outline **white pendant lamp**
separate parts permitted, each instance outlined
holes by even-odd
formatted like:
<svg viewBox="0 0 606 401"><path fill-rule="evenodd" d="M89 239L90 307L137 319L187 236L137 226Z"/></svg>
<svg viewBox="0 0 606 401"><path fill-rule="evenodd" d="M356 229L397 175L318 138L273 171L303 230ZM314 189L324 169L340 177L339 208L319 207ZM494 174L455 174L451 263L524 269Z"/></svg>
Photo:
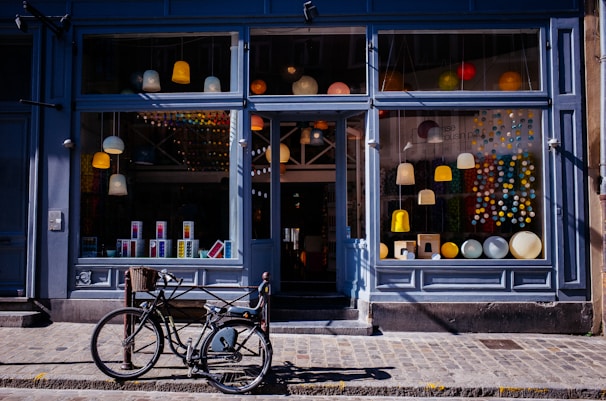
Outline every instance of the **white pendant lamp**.
<svg viewBox="0 0 606 401"><path fill-rule="evenodd" d="M473 154L466 152L458 155L457 160L457 168L460 169L468 169L475 168L475 160Z"/></svg>
<svg viewBox="0 0 606 401"><path fill-rule="evenodd" d="M442 128L438 126L439 127L434 127L429 129L427 133L427 142L430 143L442 143L443 141Z"/></svg>
<svg viewBox="0 0 606 401"><path fill-rule="evenodd" d="M421 205L435 205L436 201L435 195L434 191L433 191L429 189L424 189L419 192L418 197L418 204Z"/></svg>
<svg viewBox="0 0 606 401"><path fill-rule="evenodd" d="M221 92L221 86L220 81L217 77L213 76L210 76L205 79L204 86L204 92Z"/></svg>
<svg viewBox="0 0 606 401"><path fill-rule="evenodd" d="M114 196L125 196L128 194L127 189L125 176L121 174L111 174L109 182L109 189L108 194Z"/></svg>
<svg viewBox="0 0 606 401"><path fill-rule="evenodd" d="M104 139L102 146L104 151L109 154L119 154L123 153L125 146L123 140L119 137L115 135L115 126L116 122L115 113L114 114L113 131L112 135Z"/></svg>
<svg viewBox="0 0 606 401"><path fill-rule="evenodd" d="M160 92L161 88L159 74L156 70L146 70L143 75L143 82L142 87L143 91L148 92Z"/></svg>
<svg viewBox="0 0 606 401"><path fill-rule="evenodd" d="M407 163L400 163L397 168L396 185L415 185L414 167L411 163L405 162Z"/></svg>
<svg viewBox="0 0 606 401"><path fill-rule="evenodd" d="M413 164L405 161L399 164L397 169L396 182L397 185L414 185L415 183L414 168ZM406 150L410 149L413 146L411 142L407 142L407 143L403 149L404 155L405 155Z"/></svg>

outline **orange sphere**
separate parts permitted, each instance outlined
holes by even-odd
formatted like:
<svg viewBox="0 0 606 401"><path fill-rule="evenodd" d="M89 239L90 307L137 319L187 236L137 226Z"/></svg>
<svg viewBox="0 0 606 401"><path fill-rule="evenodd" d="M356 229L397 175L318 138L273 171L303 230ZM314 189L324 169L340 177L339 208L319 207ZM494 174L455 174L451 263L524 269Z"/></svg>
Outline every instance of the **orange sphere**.
<svg viewBox="0 0 606 401"><path fill-rule="evenodd" d="M338 95L345 95L350 94L350 89L345 83L341 82L335 82L329 86L327 93L329 94Z"/></svg>
<svg viewBox="0 0 606 401"><path fill-rule="evenodd" d="M522 84L522 79L521 75L517 72L513 71L510 71L503 73L499 79L499 88L504 91L515 91L520 89Z"/></svg>
<svg viewBox="0 0 606 401"><path fill-rule="evenodd" d="M260 95L265 93L267 89L267 85L266 85L265 81L261 80L262 79L258 79L251 82L251 92L254 94Z"/></svg>
<svg viewBox="0 0 606 401"><path fill-rule="evenodd" d="M404 87L404 82L402 74L396 71L392 71L385 73L380 73L379 80L379 90L384 91L402 91Z"/></svg>

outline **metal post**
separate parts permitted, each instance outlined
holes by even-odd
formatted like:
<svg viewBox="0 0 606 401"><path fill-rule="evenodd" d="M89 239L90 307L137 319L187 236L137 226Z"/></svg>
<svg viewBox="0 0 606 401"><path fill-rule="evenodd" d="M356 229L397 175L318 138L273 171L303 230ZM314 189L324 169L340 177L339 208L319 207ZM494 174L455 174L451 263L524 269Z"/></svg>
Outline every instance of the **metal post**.
<svg viewBox="0 0 606 401"><path fill-rule="evenodd" d="M133 295L130 276L130 269L127 269L125 273L125 278L124 282L125 286L125 295L124 297L125 307L129 307L133 305ZM133 368L131 354L131 346L127 346L123 348L123 360L122 369L129 370ZM124 339L128 338L132 331L132 323L126 314L124 316Z"/></svg>
<svg viewBox="0 0 606 401"><path fill-rule="evenodd" d="M267 283L263 294L259 294L259 296L263 297L263 303L262 320L265 322L262 328L265 332L267 337L269 338L270 330L270 303L271 287L269 283L270 279L270 275L269 272L264 272L262 276L263 282Z"/></svg>
<svg viewBox="0 0 606 401"><path fill-rule="evenodd" d="M599 28L600 50L600 173L600 195L599 197L601 206L602 218L602 331L604 331L606 326L606 0L601 0L599 7Z"/></svg>

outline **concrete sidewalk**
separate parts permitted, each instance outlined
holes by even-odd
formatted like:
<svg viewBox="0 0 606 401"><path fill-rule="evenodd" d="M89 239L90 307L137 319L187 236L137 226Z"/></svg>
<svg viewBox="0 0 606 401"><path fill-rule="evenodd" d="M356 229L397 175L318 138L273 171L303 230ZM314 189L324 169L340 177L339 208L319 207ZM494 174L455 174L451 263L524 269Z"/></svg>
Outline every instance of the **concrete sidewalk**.
<svg viewBox="0 0 606 401"><path fill-rule="evenodd" d="M423 396L502 397L558 399L606 399L606 337L595 337L531 334L480 334L414 333L407 332L368 336L345 336L282 334L271 334L274 353L272 372L258 392L273 394L399 396ZM45 327L21 328L0 327L0 387L148 390L195 392L215 392L204 379L187 378L187 371L178 359L167 353L161 357L157 368L135 381L119 383L103 375L91 361L89 342L94 325L77 323L55 323Z"/></svg>

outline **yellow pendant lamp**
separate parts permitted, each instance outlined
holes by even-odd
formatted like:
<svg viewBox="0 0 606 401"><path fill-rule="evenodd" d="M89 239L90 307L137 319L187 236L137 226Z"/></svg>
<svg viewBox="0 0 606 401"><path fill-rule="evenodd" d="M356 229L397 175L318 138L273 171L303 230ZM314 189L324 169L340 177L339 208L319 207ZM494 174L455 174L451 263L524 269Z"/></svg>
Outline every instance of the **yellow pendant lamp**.
<svg viewBox="0 0 606 401"><path fill-rule="evenodd" d="M189 64L185 61L183 61L183 38L181 38L181 60L176 61L173 68L172 81L179 84L190 84L190 68Z"/></svg>
<svg viewBox="0 0 606 401"><path fill-rule="evenodd" d="M94 154L92 162L92 167L100 169L106 169L110 168L110 155L103 151L99 151ZM100 133L101 141L101 145L103 148L103 135L104 131L103 127L104 117L103 113L101 113L101 128Z"/></svg>
<svg viewBox="0 0 606 401"><path fill-rule="evenodd" d="M93 157L92 163L92 167L100 169L109 169L110 167L110 157L107 153L100 151L101 152L96 152Z"/></svg>
<svg viewBox="0 0 606 401"><path fill-rule="evenodd" d="M452 181L452 171L450 167L446 165L440 165L436 167L434 174L434 180L437 182L441 182Z"/></svg>
<svg viewBox="0 0 606 401"><path fill-rule="evenodd" d="M391 229L392 232L409 232L410 230L409 216L407 210L399 209L392 212Z"/></svg>

